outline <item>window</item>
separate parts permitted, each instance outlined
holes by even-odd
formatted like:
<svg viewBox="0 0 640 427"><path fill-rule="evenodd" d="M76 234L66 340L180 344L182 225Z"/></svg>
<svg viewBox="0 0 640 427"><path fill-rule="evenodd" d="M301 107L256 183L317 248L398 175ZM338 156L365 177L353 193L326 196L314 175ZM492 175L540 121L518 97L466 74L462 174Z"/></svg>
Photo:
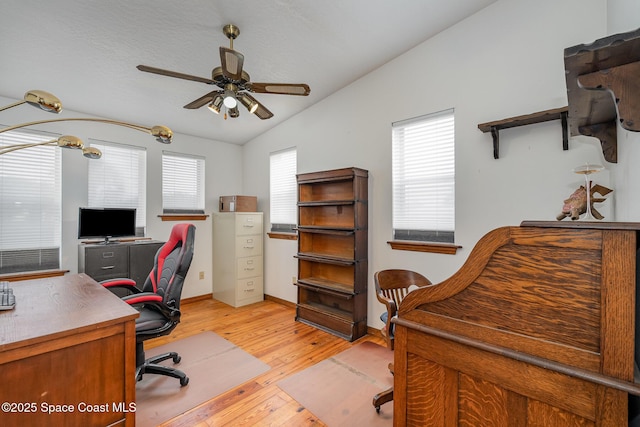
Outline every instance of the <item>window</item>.
<svg viewBox="0 0 640 427"><path fill-rule="evenodd" d="M395 240L414 240L427 242L454 243L455 211L455 192L454 109L448 110L392 124L393 211L393 231Z"/></svg>
<svg viewBox="0 0 640 427"><path fill-rule="evenodd" d="M90 140L92 146L102 150L102 156L100 160L94 160L89 163L88 184L88 206L106 208L136 208L136 236L144 236L146 223L146 150L141 147L95 140Z"/></svg>
<svg viewBox="0 0 640 427"><path fill-rule="evenodd" d="M204 214L205 204L204 190L205 158L198 156L192 156L184 154L173 153L164 151L162 159L162 193L163 213L167 214L188 213Z"/></svg>
<svg viewBox="0 0 640 427"><path fill-rule="evenodd" d="M41 146L16 151L0 156L0 273L7 273L53 269L60 269L61 223L61 149L51 146ZM0 135L0 146L41 142L53 139L59 136L48 133L25 131L10 131Z"/></svg>
<svg viewBox="0 0 640 427"><path fill-rule="evenodd" d="M284 232L293 233L297 223L297 182L296 178L297 168L297 151L295 147L281 151L275 152L270 154L270 210L271 232Z"/></svg>

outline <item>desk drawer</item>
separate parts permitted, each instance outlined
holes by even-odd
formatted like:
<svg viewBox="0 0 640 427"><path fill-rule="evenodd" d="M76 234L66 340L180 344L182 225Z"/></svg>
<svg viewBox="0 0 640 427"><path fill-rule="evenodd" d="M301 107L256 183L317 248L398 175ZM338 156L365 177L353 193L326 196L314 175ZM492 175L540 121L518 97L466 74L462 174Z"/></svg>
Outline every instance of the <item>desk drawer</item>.
<svg viewBox="0 0 640 427"><path fill-rule="evenodd" d="M86 274L97 280L99 279L119 277L128 277L128 247L124 245L103 246L89 247L85 248L85 266L89 266L85 270Z"/></svg>

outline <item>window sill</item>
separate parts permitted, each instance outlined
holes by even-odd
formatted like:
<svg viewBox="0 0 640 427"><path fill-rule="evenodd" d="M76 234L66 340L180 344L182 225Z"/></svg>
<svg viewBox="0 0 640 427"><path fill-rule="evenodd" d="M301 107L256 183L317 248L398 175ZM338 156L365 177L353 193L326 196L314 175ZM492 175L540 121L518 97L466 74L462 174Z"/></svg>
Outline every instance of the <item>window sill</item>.
<svg viewBox="0 0 640 427"><path fill-rule="evenodd" d="M163 221L202 221L207 219L208 215L204 214L163 214L157 216Z"/></svg>
<svg viewBox="0 0 640 427"><path fill-rule="evenodd" d="M292 240L297 240L297 234L293 233L272 232L268 232L267 235L271 238L275 239Z"/></svg>
<svg viewBox="0 0 640 427"><path fill-rule="evenodd" d="M463 247L454 244L411 241L403 241L397 240L386 242L395 250L402 250L423 252L456 255L458 249Z"/></svg>

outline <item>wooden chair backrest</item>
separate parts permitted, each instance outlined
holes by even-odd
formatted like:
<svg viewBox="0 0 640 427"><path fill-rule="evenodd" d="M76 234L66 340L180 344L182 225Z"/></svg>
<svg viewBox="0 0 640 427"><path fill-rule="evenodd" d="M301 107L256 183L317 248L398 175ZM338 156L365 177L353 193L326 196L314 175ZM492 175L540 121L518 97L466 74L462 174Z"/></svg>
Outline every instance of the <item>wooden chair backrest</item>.
<svg viewBox="0 0 640 427"><path fill-rule="evenodd" d="M419 287L428 286L432 284L426 277L414 271L399 269L389 269L376 272L374 276L374 280L377 294L393 300L396 304L397 308L405 297L409 292L409 287L413 285ZM380 301L384 303L385 300Z"/></svg>

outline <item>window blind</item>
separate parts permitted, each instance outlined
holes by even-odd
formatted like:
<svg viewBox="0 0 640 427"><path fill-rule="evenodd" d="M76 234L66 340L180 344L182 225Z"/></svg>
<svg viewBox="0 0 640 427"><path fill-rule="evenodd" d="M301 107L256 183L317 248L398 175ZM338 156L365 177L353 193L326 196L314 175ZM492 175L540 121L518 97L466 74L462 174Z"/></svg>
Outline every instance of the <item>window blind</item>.
<svg viewBox="0 0 640 427"><path fill-rule="evenodd" d="M204 188L205 166L205 157L167 152L163 152L162 169L162 189L163 213L204 213L205 205Z"/></svg>
<svg viewBox="0 0 640 427"><path fill-rule="evenodd" d="M96 140L90 140L90 145L103 151L101 159L89 162L88 175L88 206L104 208L136 208L136 236L144 236L146 223L146 150L142 147Z"/></svg>
<svg viewBox="0 0 640 427"><path fill-rule="evenodd" d="M392 126L393 210L393 220L394 238L401 240L418 240L453 243L455 223L455 153L454 110L452 109L395 123Z"/></svg>
<svg viewBox="0 0 640 427"><path fill-rule="evenodd" d="M297 182L296 178L297 168L297 151L295 147L270 154L270 211L271 231L276 231L293 232L297 223Z"/></svg>
<svg viewBox="0 0 640 427"><path fill-rule="evenodd" d="M54 269L60 268L61 221L61 149L51 146L41 146L16 151L0 156L0 273ZM27 131L10 131L0 135L0 146L4 147L18 144L44 142L60 136L50 133Z"/></svg>

